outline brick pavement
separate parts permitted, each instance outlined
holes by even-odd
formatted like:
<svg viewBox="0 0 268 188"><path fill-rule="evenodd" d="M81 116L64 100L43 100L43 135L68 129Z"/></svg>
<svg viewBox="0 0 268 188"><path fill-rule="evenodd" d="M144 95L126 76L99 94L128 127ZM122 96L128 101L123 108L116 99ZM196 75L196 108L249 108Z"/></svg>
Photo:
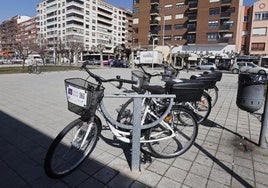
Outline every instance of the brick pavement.
<svg viewBox="0 0 268 188"><path fill-rule="evenodd" d="M79 71L43 73L39 75L27 74L0 75L0 85L1 89L0 100L0 178L0 187L112 187L160 187L194 187L198 188L207 187L268 187L268 150L255 145L259 138L261 123L254 117L243 111L238 109L236 105L237 75L224 74L221 82L217 83L219 90L219 99L212 111L207 122L200 126L198 136L194 146L182 156L172 159L153 159L152 163L141 164L141 172L131 172L129 162L130 154L126 150L130 147L125 144L114 142L111 133L104 128L101 138L89 159L85 161L81 167L69 176L56 180L48 178L45 174L43 168L43 161L48 147L52 140L63 127L77 116L69 112L66 107L66 102L63 79L71 77L85 77L86 73ZM99 69L93 71L106 77L120 73L123 78L130 78L130 69ZM198 72L182 72L179 76L187 78L192 74L196 74ZM115 100L108 105L114 106L118 104ZM113 92L113 86L107 86L107 89ZM247 138L242 141L241 136Z"/></svg>

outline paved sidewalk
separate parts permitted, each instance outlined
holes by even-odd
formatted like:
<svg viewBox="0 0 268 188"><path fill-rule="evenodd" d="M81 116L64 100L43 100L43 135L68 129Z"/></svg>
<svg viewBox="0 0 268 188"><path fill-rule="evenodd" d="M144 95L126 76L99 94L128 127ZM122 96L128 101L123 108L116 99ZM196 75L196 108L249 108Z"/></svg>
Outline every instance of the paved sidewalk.
<svg viewBox="0 0 268 188"><path fill-rule="evenodd" d="M217 83L219 90L219 99L212 111L208 121L199 127L199 134L193 147L182 156L172 159L153 159L152 163L141 164L141 172L131 172L129 162L129 152L126 152L129 145L115 142L110 132L104 128L101 138L94 151L78 170L63 179L51 179L46 176L43 169L44 157L49 146L53 139L70 121L74 120L77 116L68 111L64 87L64 79L71 77L81 77L86 78L86 73L78 71L42 73L40 75L26 74L0 75L0 129L0 187L77 187L105 187L109 188L164 187L192 187L196 188L209 187L231 187L235 188L242 187L268 187L268 149L257 147L261 124L255 117L239 109L236 105L237 75L229 74L224 74L221 82ZM108 78L120 74L122 78L130 78L130 69L107 69L95 69L94 72ZM181 72L180 77L189 78L190 75L199 72ZM118 106L118 101L109 101L109 106L114 107ZM107 85L107 91L115 92L113 86Z"/></svg>

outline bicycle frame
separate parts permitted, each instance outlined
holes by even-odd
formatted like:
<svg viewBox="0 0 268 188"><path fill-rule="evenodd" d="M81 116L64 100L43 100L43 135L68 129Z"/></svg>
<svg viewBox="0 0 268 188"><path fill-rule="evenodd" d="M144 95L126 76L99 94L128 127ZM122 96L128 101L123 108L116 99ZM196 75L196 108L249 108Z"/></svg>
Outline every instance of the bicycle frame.
<svg viewBox="0 0 268 188"><path fill-rule="evenodd" d="M171 137L175 135L174 131L172 129L169 124L164 121L164 118L167 116L171 109L174 103L173 101L174 95L164 95L166 96L160 95L120 95L114 94L116 95L110 95L105 97L114 98L123 98L121 97L130 98L140 98L144 98L144 100L147 98L155 98L153 97L160 98L169 98L170 100L169 106L168 106L166 110L161 116L161 117L157 116L152 110L150 110L148 105L146 105L146 109L145 112L142 117L140 124L141 129L148 129L159 124L164 125L167 129L172 131L172 133ZM129 130L133 128L134 125L126 125L118 122L113 118L111 116L107 110L103 101L103 99L100 104L99 111L105 119L109 127L112 132L120 141L128 143L131 143L132 139L125 137L131 135L130 131L123 131L116 128L117 127L118 127ZM151 123L147 124L144 124L145 120L145 119L148 114L149 114L156 118L156 120ZM154 142L158 140L145 140L145 138L141 137L140 140L141 143L150 142ZM170 138L170 136L165 138L166 139ZM136 111L135 109L134 112Z"/></svg>

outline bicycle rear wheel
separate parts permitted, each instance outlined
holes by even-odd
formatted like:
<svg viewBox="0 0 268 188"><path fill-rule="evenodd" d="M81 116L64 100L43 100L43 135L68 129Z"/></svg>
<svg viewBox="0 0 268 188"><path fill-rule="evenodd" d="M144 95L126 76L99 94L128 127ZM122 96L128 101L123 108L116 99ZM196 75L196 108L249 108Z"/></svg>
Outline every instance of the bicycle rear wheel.
<svg viewBox="0 0 268 188"><path fill-rule="evenodd" d="M75 120L65 127L58 135L54 140L50 146L46 155L44 165L45 171L48 176L52 178L59 178L65 176L69 174L77 168L87 157L93 150L95 146L99 136L101 129L100 120L96 116L94 122L85 122L79 118Z"/></svg>
<svg viewBox="0 0 268 188"><path fill-rule="evenodd" d="M205 92L204 91L200 101L198 101L190 103L189 108L195 112L197 119L197 123L199 124L205 121L208 117L211 111L212 106L211 103L211 97Z"/></svg>
<svg viewBox="0 0 268 188"><path fill-rule="evenodd" d="M208 89L207 92L210 97L211 97L211 106L213 107L216 103L218 99L218 90L217 86L213 87L212 89Z"/></svg>
<svg viewBox="0 0 268 188"><path fill-rule="evenodd" d="M169 126L165 125L165 123L160 124L150 129L147 134L146 139L152 141L147 143L148 148L155 157L162 158L172 158L181 155L187 151L191 147L195 140L198 133L198 124L195 115L190 110L183 106L177 105L172 107L169 116L165 117L165 121Z"/></svg>

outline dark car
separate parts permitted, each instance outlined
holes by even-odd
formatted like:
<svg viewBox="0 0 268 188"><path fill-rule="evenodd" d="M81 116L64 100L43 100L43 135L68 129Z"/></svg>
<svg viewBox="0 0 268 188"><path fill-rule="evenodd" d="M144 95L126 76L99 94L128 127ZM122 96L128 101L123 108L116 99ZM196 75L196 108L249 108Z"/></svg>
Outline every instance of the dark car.
<svg viewBox="0 0 268 188"><path fill-rule="evenodd" d="M111 61L110 65L112 66L110 67L115 67L128 68L129 66L130 65L126 62L119 60L114 60L112 61Z"/></svg>

